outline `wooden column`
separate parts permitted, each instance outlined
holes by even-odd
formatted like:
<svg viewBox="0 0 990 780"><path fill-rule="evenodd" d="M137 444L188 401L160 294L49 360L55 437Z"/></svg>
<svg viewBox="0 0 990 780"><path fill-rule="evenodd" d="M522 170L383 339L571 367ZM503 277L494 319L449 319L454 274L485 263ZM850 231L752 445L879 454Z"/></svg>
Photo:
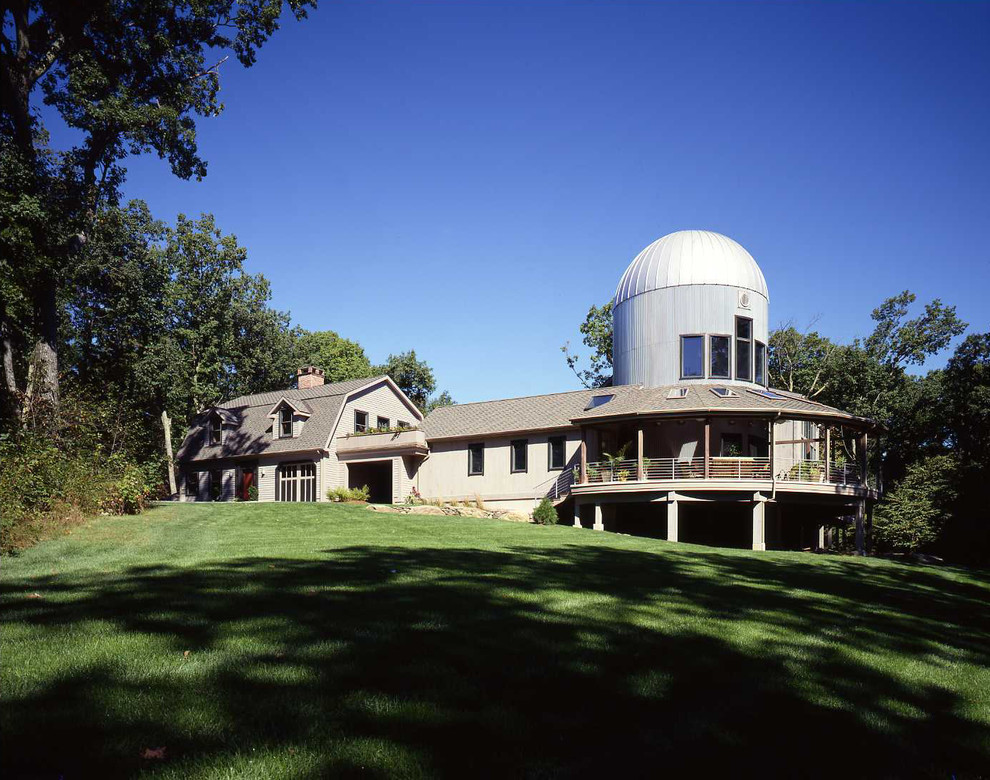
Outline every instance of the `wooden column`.
<svg viewBox="0 0 990 780"><path fill-rule="evenodd" d="M775 479L774 457L775 443L775 433L774 420L772 417L768 424L768 450L769 464L770 478Z"/></svg>
<svg viewBox="0 0 990 780"><path fill-rule="evenodd" d="M644 430L641 424L637 431L637 479L641 481L645 479L644 462Z"/></svg>
<svg viewBox="0 0 990 780"><path fill-rule="evenodd" d="M582 437L580 445L580 484L586 484L588 480L587 471L587 447L585 431L582 427Z"/></svg>
<svg viewBox="0 0 990 780"><path fill-rule="evenodd" d="M827 424L825 427L825 465L824 469L825 475L825 482L830 484L830 465L831 443L831 429Z"/></svg>
<svg viewBox="0 0 990 780"><path fill-rule="evenodd" d="M704 423L704 478L707 480L710 476L710 418L706 417Z"/></svg>
<svg viewBox="0 0 990 780"><path fill-rule="evenodd" d="M865 501L859 501L856 503L855 528L855 538L856 554L861 556L866 554L865 545L864 510Z"/></svg>
<svg viewBox="0 0 990 780"><path fill-rule="evenodd" d="M678 526L678 502L676 493L669 493L667 504L667 541L674 542L678 542L678 535L679 531Z"/></svg>
<svg viewBox="0 0 990 780"><path fill-rule="evenodd" d="M863 433L858 437L857 446L857 458L860 471L859 478L860 484L866 484L867 456L868 435Z"/></svg>

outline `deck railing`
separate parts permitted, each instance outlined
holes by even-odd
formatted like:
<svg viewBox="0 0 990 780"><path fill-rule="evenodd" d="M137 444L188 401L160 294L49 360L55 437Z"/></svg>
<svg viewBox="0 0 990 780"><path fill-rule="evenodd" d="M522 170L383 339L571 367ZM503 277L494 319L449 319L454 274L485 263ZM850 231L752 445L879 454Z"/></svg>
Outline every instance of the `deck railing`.
<svg viewBox="0 0 990 780"><path fill-rule="evenodd" d="M770 480L774 478L779 481L860 485L860 470L855 463L830 462L827 471L823 460L803 460L777 459L773 461L768 457L729 457L718 456L709 458L707 476L704 457L686 458L643 458L643 476L646 481L660 481L705 479L716 480ZM587 483L593 484L634 481L638 481L638 462L632 458L628 460L591 462L587 464Z"/></svg>

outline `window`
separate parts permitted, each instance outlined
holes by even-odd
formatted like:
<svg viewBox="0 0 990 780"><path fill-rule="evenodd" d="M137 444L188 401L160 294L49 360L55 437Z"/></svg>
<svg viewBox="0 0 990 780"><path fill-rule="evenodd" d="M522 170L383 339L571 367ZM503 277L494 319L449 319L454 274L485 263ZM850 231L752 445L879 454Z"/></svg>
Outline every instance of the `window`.
<svg viewBox="0 0 990 780"><path fill-rule="evenodd" d="M526 472L528 464L528 440L516 440L511 442L510 449L510 471L513 473Z"/></svg>
<svg viewBox="0 0 990 780"><path fill-rule="evenodd" d="M484 443L476 443L468 445L468 475L483 475L484 471Z"/></svg>
<svg viewBox="0 0 990 780"><path fill-rule="evenodd" d="M710 377L727 379L731 377L730 368L730 358L731 340L729 336L717 335L712 335L710 338Z"/></svg>
<svg viewBox="0 0 990 780"><path fill-rule="evenodd" d="M397 422L397 428L400 429L407 429L411 428L409 423L405 421L400 420L398 421Z"/></svg>
<svg viewBox="0 0 990 780"><path fill-rule="evenodd" d="M738 457L742 456L742 434L736 433L725 433L721 435L720 457Z"/></svg>
<svg viewBox="0 0 990 780"><path fill-rule="evenodd" d="M749 390L753 394L765 398L773 400L786 400L784 396L778 394L770 390L761 389L759 390Z"/></svg>
<svg viewBox="0 0 990 780"><path fill-rule="evenodd" d="M222 497L222 484L223 472L220 470L212 470L209 472L210 486L210 501L219 501Z"/></svg>
<svg viewBox="0 0 990 780"><path fill-rule="evenodd" d="M222 420L218 414L212 414L210 421L210 430L209 441L211 445L217 445L222 444Z"/></svg>
<svg viewBox="0 0 990 780"><path fill-rule="evenodd" d="M668 391L666 398L671 400L682 399L686 397L688 393L688 388L684 387L676 387Z"/></svg>
<svg viewBox="0 0 990 780"><path fill-rule="evenodd" d="M276 500L284 502L311 502L316 501L316 464L311 462L304 462L300 463L293 463L279 464L276 469L276 477L275 492Z"/></svg>
<svg viewBox="0 0 990 780"><path fill-rule="evenodd" d="M390 428L390 420L386 417L378 416L377 419L376 427L380 429L386 429Z"/></svg>
<svg viewBox="0 0 990 780"><path fill-rule="evenodd" d="M354 428L355 432L365 432L368 428L368 414L367 412L355 410L354 415Z"/></svg>
<svg viewBox="0 0 990 780"><path fill-rule="evenodd" d="M752 457L768 457L768 442L766 438L761 436L750 434L748 438L749 455Z"/></svg>
<svg viewBox="0 0 990 780"><path fill-rule="evenodd" d="M566 438L563 436L548 437L548 470L559 470L563 469L566 463L566 455L565 446Z"/></svg>
<svg viewBox="0 0 990 780"><path fill-rule="evenodd" d="M287 407L283 407L280 411L280 438L291 438L293 435L293 429L292 410Z"/></svg>
<svg viewBox="0 0 990 780"><path fill-rule="evenodd" d="M607 395L603 395L593 396L584 409L585 411L593 409L603 405L609 402L614 398L614 394Z"/></svg>
<svg viewBox="0 0 990 780"><path fill-rule="evenodd" d="M738 394L728 388L724 387L711 387L711 392L720 398L725 398L738 397Z"/></svg>
<svg viewBox="0 0 990 780"><path fill-rule="evenodd" d="M766 385L766 345L756 340L755 345L755 363L754 378L756 383L762 385Z"/></svg>
<svg viewBox="0 0 990 780"><path fill-rule="evenodd" d="M747 381L752 381L752 319L736 316L736 379Z"/></svg>
<svg viewBox="0 0 990 780"><path fill-rule="evenodd" d="M702 378L704 374L704 336L681 336L681 378Z"/></svg>

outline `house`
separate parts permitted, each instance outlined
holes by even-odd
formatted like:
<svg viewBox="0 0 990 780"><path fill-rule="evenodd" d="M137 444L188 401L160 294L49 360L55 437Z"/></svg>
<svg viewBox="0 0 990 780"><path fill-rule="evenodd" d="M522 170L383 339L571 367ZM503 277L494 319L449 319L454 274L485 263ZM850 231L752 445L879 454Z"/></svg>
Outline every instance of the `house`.
<svg viewBox="0 0 990 780"><path fill-rule="evenodd" d="M796 394L768 388L767 361L769 294L764 275L751 255L733 239L708 231L677 231L650 244L628 266L613 297L613 387L441 407L424 418L388 376L326 385L318 368L299 369L297 388L235 399L198 415L179 453L184 499L203 500L245 497L253 484L260 500L320 501L329 487L370 485L373 501L403 501L414 489L425 498L484 501L490 507L528 510L543 496L555 501L576 526L651 534L663 538L766 549L824 546L827 528L840 516L855 516L860 547L876 492L868 476L868 443L876 423Z"/></svg>

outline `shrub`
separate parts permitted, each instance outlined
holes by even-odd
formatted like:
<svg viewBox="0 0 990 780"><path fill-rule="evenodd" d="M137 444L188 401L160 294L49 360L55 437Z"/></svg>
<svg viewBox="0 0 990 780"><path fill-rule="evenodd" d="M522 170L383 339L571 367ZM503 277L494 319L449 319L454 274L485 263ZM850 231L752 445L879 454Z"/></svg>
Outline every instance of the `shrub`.
<svg viewBox="0 0 990 780"><path fill-rule="evenodd" d="M955 483L958 466L953 458L943 455L928 457L908 467L904 478L889 491L882 502L877 505L873 523L874 539L880 549L904 552L915 552L932 544L937 540L949 516L949 508L956 497Z"/></svg>
<svg viewBox="0 0 990 780"><path fill-rule="evenodd" d="M535 509L533 513L533 518L535 522L541 525L553 525L557 524L558 520L557 510L548 498L544 498Z"/></svg>
<svg viewBox="0 0 990 780"><path fill-rule="evenodd" d="M255 485L251 485L248 489L248 501L258 501L259 494L258 489Z"/></svg>
<svg viewBox="0 0 990 780"><path fill-rule="evenodd" d="M350 488L342 487L330 488L327 492L327 498L332 502L357 501L368 501L370 496L370 488L366 485L359 488Z"/></svg>

